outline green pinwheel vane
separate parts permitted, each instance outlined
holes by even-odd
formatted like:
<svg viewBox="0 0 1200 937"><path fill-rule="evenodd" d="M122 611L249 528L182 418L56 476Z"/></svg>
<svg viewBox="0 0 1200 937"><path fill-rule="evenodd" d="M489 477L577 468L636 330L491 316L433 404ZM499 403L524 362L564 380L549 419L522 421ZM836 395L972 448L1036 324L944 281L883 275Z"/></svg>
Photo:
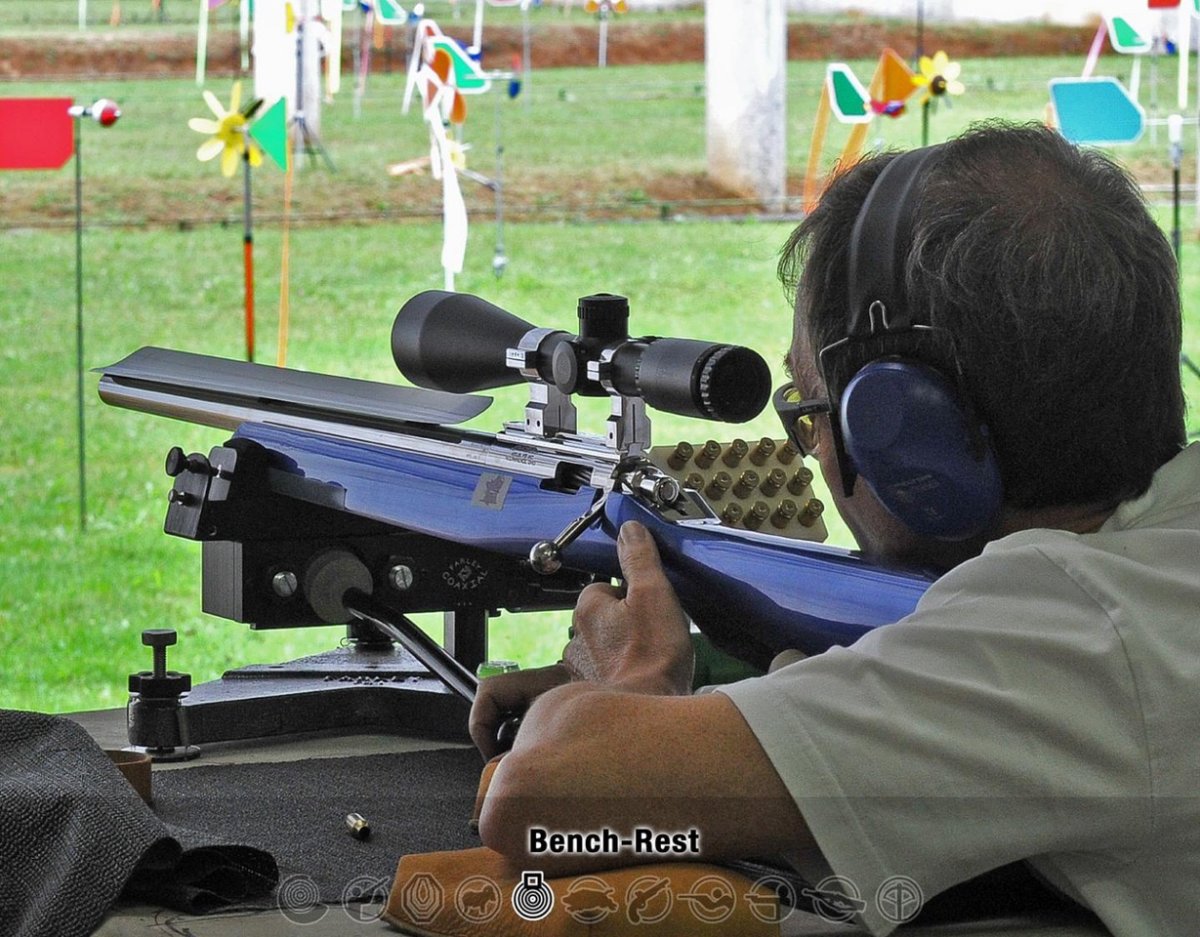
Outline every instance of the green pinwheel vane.
<svg viewBox="0 0 1200 937"><path fill-rule="evenodd" d="M256 119L264 101L253 98L242 105L241 83L235 81L227 109L211 91L203 91L204 99L215 118L198 117L190 119L188 125L191 129L209 136L198 148L196 155L200 161L211 161L219 156L222 175L232 179L240 162L243 168L244 220L243 254L246 356L248 361L254 361L254 283L251 170L262 165L264 151L286 172L289 162L286 102L282 97Z"/></svg>

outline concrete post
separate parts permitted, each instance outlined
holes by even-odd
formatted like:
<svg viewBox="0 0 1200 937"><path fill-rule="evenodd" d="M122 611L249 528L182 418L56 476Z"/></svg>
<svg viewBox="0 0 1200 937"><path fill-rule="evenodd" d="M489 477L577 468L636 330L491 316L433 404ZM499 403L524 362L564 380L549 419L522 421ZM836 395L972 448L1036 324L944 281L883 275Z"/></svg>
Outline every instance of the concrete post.
<svg viewBox="0 0 1200 937"><path fill-rule="evenodd" d="M786 21L784 0L706 0L707 167L711 179L743 197L760 199L768 209L782 210L786 191Z"/></svg>
<svg viewBox="0 0 1200 937"><path fill-rule="evenodd" d="M255 96L264 99L264 108L270 106L281 97L287 99L289 121L300 111L308 132L319 135L321 110L321 67L319 38L322 26L315 22L319 13L319 0L292 0L296 25L289 33L284 0L256 0L254 11L254 68Z"/></svg>
<svg viewBox="0 0 1200 937"><path fill-rule="evenodd" d="M301 0L297 7L303 12L299 25L299 75L300 97L295 106L303 115L305 132L310 135L309 140L320 140L322 90L321 85L322 70L319 38L324 26L318 22L319 12L319 0ZM301 139L296 143L302 147L310 141Z"/></svg>
<svg viewBox="0 0 1200 937"><path fill-rule="evenodd" d="M287 99L287 113L290 120L295 107L296 73L295 38L286 31L284 0L259 0L254 5L253 18L254 96L264 100L264 107L269 107L282 97Z"/></svg>

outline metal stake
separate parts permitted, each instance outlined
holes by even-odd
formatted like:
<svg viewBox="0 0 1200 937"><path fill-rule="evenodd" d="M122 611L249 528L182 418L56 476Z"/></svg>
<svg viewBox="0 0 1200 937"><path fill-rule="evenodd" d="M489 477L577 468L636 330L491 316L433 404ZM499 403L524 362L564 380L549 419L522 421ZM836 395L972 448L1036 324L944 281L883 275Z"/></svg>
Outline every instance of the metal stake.
<svg viewBox="0 0 1200 937"><path fill-rule="evenodd" d="M84 404L84 343L82 253L82 196L81 127L75 126L75 203L76 239L75 273L76 285L76 361L77 395L78 464L79 510L79 526L81 531L86 531L86 470Z"/></svg>

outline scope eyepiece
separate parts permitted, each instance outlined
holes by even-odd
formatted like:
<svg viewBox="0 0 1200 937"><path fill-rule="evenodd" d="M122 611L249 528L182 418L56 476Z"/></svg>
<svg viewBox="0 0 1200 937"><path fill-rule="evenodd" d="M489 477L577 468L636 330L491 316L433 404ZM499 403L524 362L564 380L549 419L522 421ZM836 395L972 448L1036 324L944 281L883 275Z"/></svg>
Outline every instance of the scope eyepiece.
<svg viewBox="0 0 1200 937"><path fill-rule="evenodd" d="M686 339L628 336L628 300L612 294L596 294L579 300L580 335L537 327L478 297L437 290L420 293L401 306L392 329L392 354L400 373L419 386L461 394L537 379L565 393L598 396L609 394L643 398L648 405L667 412L726 422L745 422L764 408L771 392L769 367L760 355L745 347Z"/></svg>

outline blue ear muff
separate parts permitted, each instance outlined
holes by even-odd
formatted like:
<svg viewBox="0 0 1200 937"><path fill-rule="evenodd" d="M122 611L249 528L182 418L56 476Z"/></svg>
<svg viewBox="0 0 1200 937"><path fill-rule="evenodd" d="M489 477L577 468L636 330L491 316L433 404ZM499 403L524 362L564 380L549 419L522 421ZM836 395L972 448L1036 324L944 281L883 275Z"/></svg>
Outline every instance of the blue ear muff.
<svg viewBox="0 0 1200 937"><path fill-rule="evenodd" d="M984 427L973 425L950 382L933 368L909 361L886 359L866 364L847 384L838 406L844 446L857 471L886 509L915 533L943 540L963 540L983 533L998 514L1002 500L1002 486L998 467Z"/></svg>

